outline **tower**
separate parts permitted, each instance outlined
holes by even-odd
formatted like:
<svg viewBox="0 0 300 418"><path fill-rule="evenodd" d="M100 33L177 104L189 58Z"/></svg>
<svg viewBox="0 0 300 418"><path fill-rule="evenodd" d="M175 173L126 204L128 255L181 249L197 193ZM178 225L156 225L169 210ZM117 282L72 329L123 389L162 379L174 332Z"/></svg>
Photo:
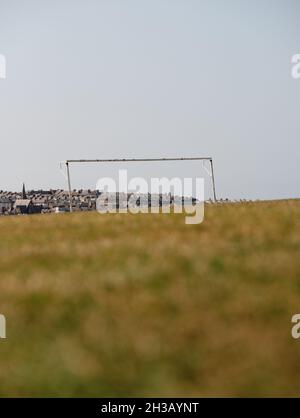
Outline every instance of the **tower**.
<svg viewBox="0 0 300 418"><path fill-rule="evenodd" d="M22 195L22 199L27 199L27 197L25 189L25 184L23 183Z"/></svg>

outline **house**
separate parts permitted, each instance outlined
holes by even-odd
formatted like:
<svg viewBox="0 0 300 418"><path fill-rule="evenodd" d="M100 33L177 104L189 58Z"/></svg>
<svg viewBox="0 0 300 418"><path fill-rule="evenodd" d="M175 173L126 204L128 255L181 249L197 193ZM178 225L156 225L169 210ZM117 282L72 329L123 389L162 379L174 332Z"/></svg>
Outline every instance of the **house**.
<svg viewBox="0 0 300 418"><path fill-rule="evenodd" d="M17 198L13 206L15 213L20 214L32 214L41 213L44 206L45 201L40 199L30 198L28 198L25 189L25 185L23 182L22 194L22 198Z"/></svg>
<svg viewBox="0 0 300 418"><path fill-rule="evenodd" d="M36 206L43 208L47 208L48 204L48 198L44 196L36 196L32 199L32 203Z"/></svg>
<svg viewBox="0 0 300 418"><path fill-rule="evenodd" d="M14 204L14 209L16 213L25 214L30 214L34 206L31 199L17 199Z"/></svg>
<svg viewBox="0 0 300 418"><path fill-rule="evenodd" d="M10 211L11 207L12 209L12 204L11 200L6 197L0 197L0 214L4 214L6 212Z"/></svg>
<svg viewBox="0 0 300 418"><path fill-rule="evenodd" d="M35 205L32 201L31 199L18 199L15 201L14 208L15 212L19 214L37 214L42 212L43 206Z"/></svg>

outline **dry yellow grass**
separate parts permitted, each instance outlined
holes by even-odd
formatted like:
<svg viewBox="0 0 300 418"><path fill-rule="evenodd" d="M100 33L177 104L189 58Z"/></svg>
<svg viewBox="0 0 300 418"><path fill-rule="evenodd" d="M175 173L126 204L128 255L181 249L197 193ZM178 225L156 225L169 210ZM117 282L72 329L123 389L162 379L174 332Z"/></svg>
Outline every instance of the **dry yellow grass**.
<svg viewBox="0 0 300 418"><path fill-rule="evenodd" d="M300 312L300 200L206 207L205 222L197 226L186 226L182 215L124 215L74 214L0 218L0 312L7 317L7 340L0 340L0 396L298 396L300 383L300 342L291 338L291 316Z"/></svg>

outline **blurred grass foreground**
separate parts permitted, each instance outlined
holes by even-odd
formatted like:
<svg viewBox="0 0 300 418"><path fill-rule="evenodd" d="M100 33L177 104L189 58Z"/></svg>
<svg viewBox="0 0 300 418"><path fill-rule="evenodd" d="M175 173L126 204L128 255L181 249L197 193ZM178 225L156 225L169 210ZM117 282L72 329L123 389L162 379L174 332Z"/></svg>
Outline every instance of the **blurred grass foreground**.
<svg viewBox="0 0 300 418"><path fill-rule="evenodd" d="M300 342L291 338L291 317L300 311L300 200L289 201L215 205L206 206L204 223L194 226L185 225L183 215L102 215L91 213L5 217L0 218L0 313L7 317L7 340L0 340L0 396L82 396L87 397L126 396L298 396L300 385Z"/></svg>

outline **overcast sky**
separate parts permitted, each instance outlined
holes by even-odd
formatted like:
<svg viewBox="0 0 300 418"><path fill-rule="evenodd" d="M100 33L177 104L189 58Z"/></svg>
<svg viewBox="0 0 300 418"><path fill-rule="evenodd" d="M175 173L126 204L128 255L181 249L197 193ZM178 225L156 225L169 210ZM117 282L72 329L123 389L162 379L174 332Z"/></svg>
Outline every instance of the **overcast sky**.
<svg viewBox="0 0 300 418"><path fill-rule="evenodd" d="M107 158L184 156L210 156L214 157L218 195L225 198L271 198L300 197L300 81L291 77L291 57L300 51L300 2L295 0L92 0L0 0L0 51L7 59L7 79L0 81L0 189L20 190L23 180L28 188L66 188L65 181L59 170L59 161L70 158ZM203 171L200 163L171 163L167 165L153 163L127 166L131 175L202 176ZM72 172L73 188L94 188L99 177L115 174L118 167L106 166L96 167L75 166Z"/></svg>

